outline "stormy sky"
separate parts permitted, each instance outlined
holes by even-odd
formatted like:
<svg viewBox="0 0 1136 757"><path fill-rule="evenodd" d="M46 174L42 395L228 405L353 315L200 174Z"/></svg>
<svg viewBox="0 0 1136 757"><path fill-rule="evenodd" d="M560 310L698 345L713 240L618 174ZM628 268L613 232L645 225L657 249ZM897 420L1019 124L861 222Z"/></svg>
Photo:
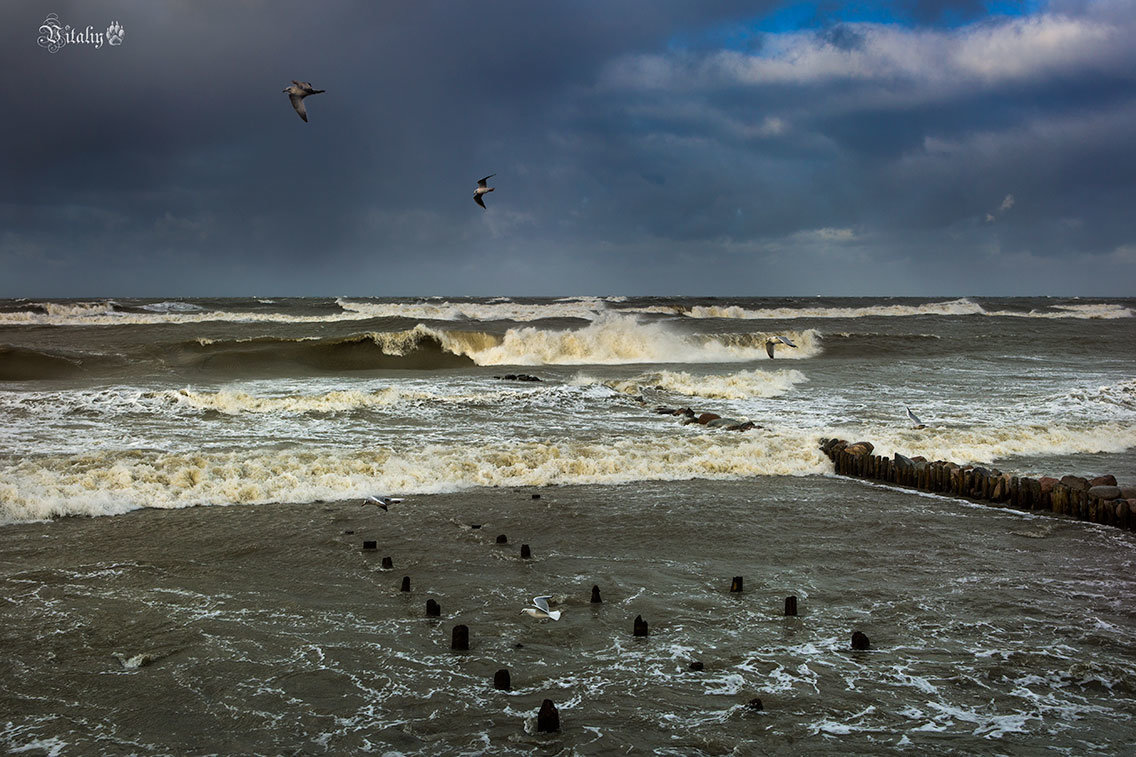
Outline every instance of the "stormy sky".
<svg viewBox="0 0 1136 757"><path fill-rule="evenodd" d="M323 295L367 296L632 294L745 295L1136 295L1136 0L805 2L703 0L316 2L191 0L7 2L0 7L0 61L5 79L0 168L0 297ZM49 13L63 25L104 35L51 48L40 44ZM294 78L328 91L307 100L310 123L301 122L282 91ZM484 211L471 200L477 178L493 173ZM117 46L104 39L112 21L126 32Z"/></svg>

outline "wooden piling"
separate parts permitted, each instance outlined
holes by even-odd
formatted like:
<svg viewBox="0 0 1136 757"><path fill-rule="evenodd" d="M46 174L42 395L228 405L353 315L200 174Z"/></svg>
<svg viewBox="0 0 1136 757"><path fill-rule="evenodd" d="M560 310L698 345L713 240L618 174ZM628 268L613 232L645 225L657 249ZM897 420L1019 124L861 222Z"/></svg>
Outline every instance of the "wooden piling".
<svg viewBox="0 0 1136 757"><path fill-rule="evenodd" d="M537 732L550 733L559 731L560 727L560 723L558 711L553 702L549 699L544 699L537 716Z"/></svg>
<svg viewBox="0 0 1136 757"><path fill-rule="evenodd" d="M455 651L468 651L469 647L469 628L465 625L456 625L452 630L451 649Z"/></svg>

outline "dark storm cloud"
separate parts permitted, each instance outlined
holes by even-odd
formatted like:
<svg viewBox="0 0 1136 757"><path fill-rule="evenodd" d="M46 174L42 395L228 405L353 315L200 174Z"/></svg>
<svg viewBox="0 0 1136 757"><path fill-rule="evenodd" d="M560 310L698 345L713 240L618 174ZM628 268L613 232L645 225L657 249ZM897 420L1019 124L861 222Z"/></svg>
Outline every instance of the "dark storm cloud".
<svg viewBox="0 0 1136 757"><path fill-rule="evenodd" d="M643 2L614 3L76 2L5 4L0 59L12 83L0 170L0 262L8 272L0 295L555 293L590 292L747 293L925 292L921 268L941 254L1010 270L1012 261L1052 260L1000 292L1047 291L1048 279L1067 267L1105 266L1127 294L1133 282L1131 203L1136 177L1130 132L1136 97L1126 37L1136 26L1130 4L1063 5L1063 13L983 20L975 3L906 3L892 25L847 22L834 7L815 5L811 28L753 35L760 45L718 44L721 29L745 29L781 3ZM121 22L127 37L118 48L45 50L34 42L47 11L78 27ZM298 119L281 90L294 77L328 92L308 98L309 124ZM475 179L497 172L484 212L471 201ZM874 264L894 271L891 282L856 273ZM1017 204L988 223L986 216L1012 192ZM933 282L965 293L966 278Z"/></svg>

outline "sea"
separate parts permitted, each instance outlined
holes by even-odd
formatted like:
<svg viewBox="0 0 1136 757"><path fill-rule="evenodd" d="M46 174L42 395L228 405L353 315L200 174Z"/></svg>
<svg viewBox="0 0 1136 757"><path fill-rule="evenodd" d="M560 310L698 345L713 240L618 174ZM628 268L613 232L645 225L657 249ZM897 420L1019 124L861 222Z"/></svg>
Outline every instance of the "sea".
<svg viewBox="0 0 1136 757"><path fill-rule="evenodd" d="M534 754L758 755L763 754L1120 754L1136 740L1136 533L836 476L818 446L827 437L872 442L877 453L979 464L1019 475L1115 475L1121 484L1136 485L1136 299L1070 298L309 297L0 300L0 750L27 755ZM683 408L753 425L744 430L686 422ZM559 731L540 732L536 714L546 698L559 710ZM524 614L535 596L550 596L559 621ZM452 649L455 626L468 628L469 650ZM385 509L365 500L375 494L402 498ZM869 636L870 649L852 650L854 631ZM510 689L493 687L499 670L510 672ZM785 615L785 598L797 597L798 615ZM637 616L650 632L633 635Z"/></svg>

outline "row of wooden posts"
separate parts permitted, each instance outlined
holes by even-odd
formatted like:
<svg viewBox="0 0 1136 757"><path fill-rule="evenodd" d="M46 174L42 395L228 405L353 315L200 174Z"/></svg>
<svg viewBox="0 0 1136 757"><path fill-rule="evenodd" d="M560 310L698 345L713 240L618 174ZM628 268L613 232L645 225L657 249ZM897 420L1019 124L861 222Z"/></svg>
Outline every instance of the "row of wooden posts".
<svg viewBox="0 0 1136 757"><path fill-rule="evenodd" d="M836 474L883 482L1027 511L1048 513L1136 531L1136 488L1118 486L1115 477L1108 475L1090 480L1077 476L1031 478L977 466L940 461L930 462L921 457L907 457L898 453L891 457L873 455L874 447L870 442L849 443L844 440L828 439L822 441L821 450L833 461Z"/></svg>
<svg viewBox="0 0 1136 757"><path fill-rule="evenodd" d="M537 732L557 732L560 728L559 713L552 699L544 699L537 716ZM453 627L451 633L451 649L458 652L469 651L469 627L463 623ZM511 691L511 675L509 669L501 668L494 675L493 684L495 689ZM870 650L870 640L862 631L854 631L851 638L851 649L859 651ZM632 634L636 637L648 637L650 627L640 614L634 618ZM784 616L798 616L798 598L794 595L784 598ZM441 613L440 606L432 597L426 601L425 613L426 617L439 617ZM729 592L738 593L743 592L744 580L742 576L736 576L732 579ZM746 708L755 711L764 710L761 698L754 698L746 703ZM590 603L599 604L602 600L598 585L592 585ZM410 592L410 576L403 576L400 588L401 592ZM704 670L704 664L700 661L690 662L689 669L696 672ZM364 540L363 551L372 551L376 549L376 541ZM393 569L392 557L384 557L381 564L384 569ZM530 558L531 554L526 545L522 545L522 558ZM497 544L507 543L507 539L502 535L497 538ZM355 534L352 529L344 534Z"/></svg>

